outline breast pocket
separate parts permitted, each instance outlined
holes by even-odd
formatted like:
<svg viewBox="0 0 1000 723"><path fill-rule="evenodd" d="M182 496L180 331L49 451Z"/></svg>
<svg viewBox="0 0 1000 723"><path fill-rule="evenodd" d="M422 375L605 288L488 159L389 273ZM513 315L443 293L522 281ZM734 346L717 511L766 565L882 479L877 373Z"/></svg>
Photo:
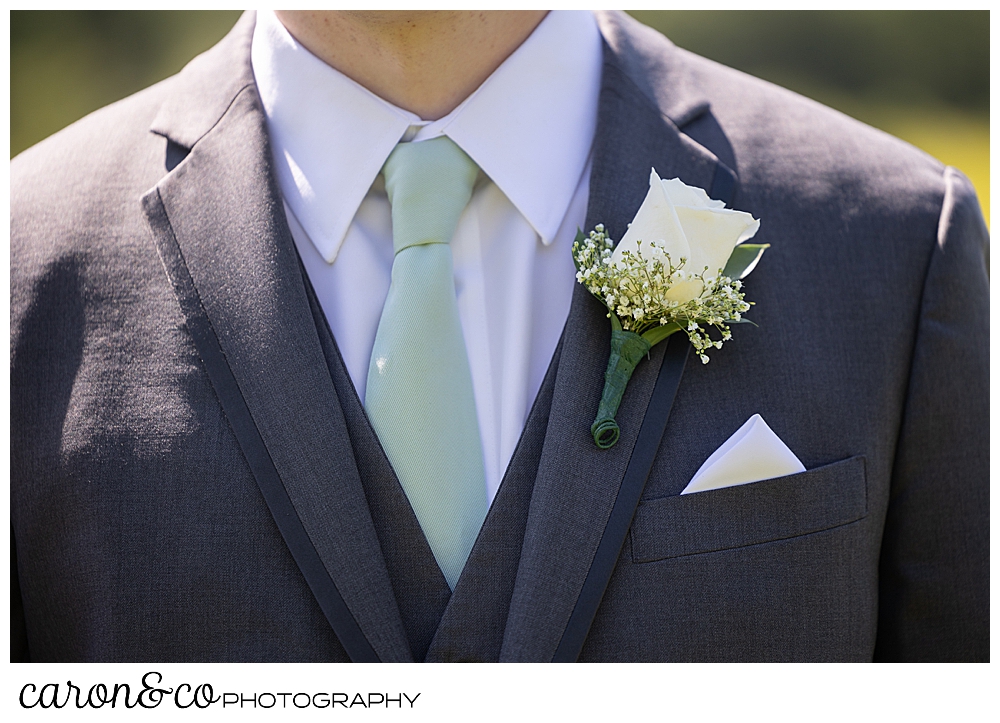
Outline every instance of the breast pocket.
<svg viewBox="0 0 1000 723"><path fill-rule="evenodd" d="M642 563L695 554L719 551L801 536L849 524L865 517L868 513L866 468L864 456L856 456L800 473L722 489L650 500L640 503L631 526L632 562Z"/></svg>

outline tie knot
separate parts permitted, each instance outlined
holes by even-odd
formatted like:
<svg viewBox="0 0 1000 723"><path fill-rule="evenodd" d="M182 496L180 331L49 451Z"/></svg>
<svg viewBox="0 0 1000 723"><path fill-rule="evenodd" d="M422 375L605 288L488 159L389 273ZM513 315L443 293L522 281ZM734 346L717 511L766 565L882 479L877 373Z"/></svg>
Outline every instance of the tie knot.
<svg viewBox="0 0 1000 723"><path fill-rule="evenodd" d="M461 215L471 197L473 185L478 173L478 166L456 144L446 137L442 136L432 140L398 144L385 162L382 171L389 200L391 205L394 249L396 254L410 246L434 243L449 244Z"/></svg>

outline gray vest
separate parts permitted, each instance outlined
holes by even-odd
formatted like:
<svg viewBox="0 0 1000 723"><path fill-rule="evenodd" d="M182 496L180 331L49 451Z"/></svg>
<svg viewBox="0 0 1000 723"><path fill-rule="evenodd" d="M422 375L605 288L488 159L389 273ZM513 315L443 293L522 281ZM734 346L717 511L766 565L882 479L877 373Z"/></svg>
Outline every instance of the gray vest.
<svg viewBox="0 0 1000 723"><path fill-rule="evenodd" d="M450 591L401 486L369 422L313 290L306 277L307 292L328 368L344 413L355 459L342 462L357 467L414 660L429 662L498 662L510 603L518 567L530 500L547 424L559 352L557 348L507 470L454 592Z"/></svg>

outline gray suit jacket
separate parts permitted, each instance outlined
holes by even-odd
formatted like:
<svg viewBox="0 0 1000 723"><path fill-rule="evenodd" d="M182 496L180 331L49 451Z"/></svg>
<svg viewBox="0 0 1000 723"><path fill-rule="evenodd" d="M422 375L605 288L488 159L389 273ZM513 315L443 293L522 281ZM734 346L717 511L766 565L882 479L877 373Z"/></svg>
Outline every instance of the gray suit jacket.
<svg viewBox="0 0 1000 723"><path fill-rule="evenodd" d="M93 114L20 155L11 165L11 483L15 656L39 660L341 660L360 639L380 660L445 659L551 660L579 595L646 415L665 344L638 367L618 413L623 436L613 449L598 450L588 434L601 392L610 329L599 304L578 287L562 339L498 500L454 596L443 594L376 440L370 432L300 268L274 180L266 127L248 60L253 15L248 13L225 40L170 79ZM708 189L718 177L736 182L734 205L763 220L758 239L772 246L746 285L756 327L734 327L734 340L706 365L689 360L634 520L581 655L581 660L984 660L988 658L988 385L987 234L972 187L964 177L904 143L796 95L687 53L619 13L599 16L606 47L588 218L619 239L646 192L649 169ZM803 474L688 496L678 494L703 461L753 413L759 413L805 464ZM354 624L340 641L328 619L341 614Z"/></svg>

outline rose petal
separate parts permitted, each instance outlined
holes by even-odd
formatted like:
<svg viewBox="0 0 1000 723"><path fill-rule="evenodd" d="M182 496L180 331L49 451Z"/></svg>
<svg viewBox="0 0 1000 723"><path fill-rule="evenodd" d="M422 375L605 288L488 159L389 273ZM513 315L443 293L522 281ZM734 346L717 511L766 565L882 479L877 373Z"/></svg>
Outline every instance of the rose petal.
<svg viewBox="0 0 1000 723"><path fill-rule="evenodd" d="M666 300L676 302L682 304L700 297L704 290L704 285L699 279L676 282L664 295Z"/></svg>
<svg viewBox="0 0 1000 723"><path fill-rule="evenodd" d="M678 178L661 181L665 192L670 201L676 206L716 208L725 208L725 202L711 199L703 189L685 184Z"/></svg>
<svg viewBox="0 0 1000 723"><path fill-rule="evenodd" d="M685 235L690 241L691 257L684 269L690 273L701 273L707 265L709 275L714 276L725 267L734 247L742 241L756 233L759 223L748 213L726 209L706 208L693 208L685 206L676 206L675 211Z"/></svg>
<svg viewBox="0 0 1000 723"><path fill-rule="evenodd" d="M758 231L760 227L760 221L755 219L754 219L752 224L749 224L737 240L737 245L745 242L752 238Z"/></svg>
<svg viewBox="0 0 1000 723"><path fill-rule="evenodd" d="M689 256L691 251L680 221L654 169L650 178L650 188L631 225L616 247L612 255L612 262L619 266L626 250L636 253L638 240L642 242L642 256L648 260L669 254L674 266L679 263L680 258ZM655 242L658 248L656 254L650 251L650 242Z"/></svg>

